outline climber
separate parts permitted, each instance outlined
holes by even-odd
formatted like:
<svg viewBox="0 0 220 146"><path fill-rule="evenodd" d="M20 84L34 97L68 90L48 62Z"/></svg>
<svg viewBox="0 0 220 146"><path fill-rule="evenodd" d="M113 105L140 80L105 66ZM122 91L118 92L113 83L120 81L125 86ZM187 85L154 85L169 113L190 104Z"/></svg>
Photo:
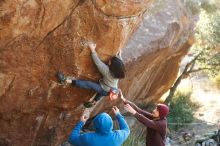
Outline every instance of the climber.
<svg viewBox="0 0 220 146"><path fill-rule="evenodd" d="M126 140L130 133L130 130L124 118L120 113L119 109L115 106L112 109L112 110L119 124L119 130L113 130L113 123L112 119L107 113L103 113L99 114L94 118L93 122L95 130L94 132L82 133L80 133L80 131L83 126L84 125L88 118L84 115L82 115L81 120L75 127L72 131L69 137L68 141L75 146L121 146L125 140Z"/></svg>
<svg viewBox="0 0 220 146"><path fill-rule="evenodd" d="M101 61L97 54L96 49L96 44L92 42L89 42L87 43L91 51L92 57L92 58L98 69L101 74L102 74L103 78L97 83L89 81L82 80L78 80L70 77L66 77L63 73L59 72L58 73L57 75L60 82L63 83L71 84L81 88L91 89L96 91L97 93L94 99L91 101L85 103L84 106L88 108L91 107L96 104L96 102L102 98L103 96L107 96L109 95L110 99L116 99L119 92L118 87L118 83L119 79L121 79L125 77L125 69L124 64L121 58L121 52L118 53L117 56L112 57L109 61L107 65Z"/></svg>
<svg viewBox="0 0 220 146"><path fill-rule="evenodd" d="M136 119L147 127L147 133L146 142L146 146L165 146L166 139L167 125L167 121L166 116L167 116L169 112L169 108L167 105L163 104L157 104L157 107L152 111L154 112L150 113L141 109L138 107L133 103L129 101L124 98L123 94L121 94L121 98L125 105L124 104L124 109L132 114Z"/></svg>

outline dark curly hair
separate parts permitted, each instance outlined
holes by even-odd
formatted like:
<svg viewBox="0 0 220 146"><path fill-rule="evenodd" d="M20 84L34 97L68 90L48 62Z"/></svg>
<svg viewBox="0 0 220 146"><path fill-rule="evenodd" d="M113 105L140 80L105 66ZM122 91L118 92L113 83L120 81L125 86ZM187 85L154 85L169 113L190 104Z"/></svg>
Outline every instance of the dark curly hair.
<svg viewBox="0 0 220 146"><path fill-rule="evenodd" d="M110 63L109 68L111 72L114 77L120 79L125 78L125 68L124 64L122 60L115 56L111 58L111 65Z"/></svg>

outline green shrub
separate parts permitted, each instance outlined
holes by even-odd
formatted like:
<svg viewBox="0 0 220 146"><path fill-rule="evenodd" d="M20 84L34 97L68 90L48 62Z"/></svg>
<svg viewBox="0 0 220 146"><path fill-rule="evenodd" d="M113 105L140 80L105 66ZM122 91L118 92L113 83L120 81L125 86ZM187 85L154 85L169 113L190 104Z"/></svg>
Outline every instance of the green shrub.
<svg viewBox="0 0 220 146"><path fill-rule="evenodd" d="M193 117L194 111L200 106L197 104L192 102L190 98L192 92L180 92L178 90L170 104L170 113L168 117L168 123L178 123L174 125L170 124L169 127L170 130L176 130L184 126L181 124L177 124L180 123L189 123L193 121L194 119L194 115Z"/></svg>

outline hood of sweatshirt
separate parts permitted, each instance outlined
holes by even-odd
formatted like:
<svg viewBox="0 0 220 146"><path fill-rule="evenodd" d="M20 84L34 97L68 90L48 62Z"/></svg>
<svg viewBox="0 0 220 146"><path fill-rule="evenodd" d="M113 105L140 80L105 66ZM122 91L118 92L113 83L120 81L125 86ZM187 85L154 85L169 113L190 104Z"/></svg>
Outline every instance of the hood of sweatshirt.
<svg viewBox="0 0 220 146"><path fill-rule="evenodd" d="M112 131L113 127L113 122L111 117L106 113L102 113L98 115L97 115L93 121L94 125L94 127L96 130L96 132L106 134Z"/></svg>

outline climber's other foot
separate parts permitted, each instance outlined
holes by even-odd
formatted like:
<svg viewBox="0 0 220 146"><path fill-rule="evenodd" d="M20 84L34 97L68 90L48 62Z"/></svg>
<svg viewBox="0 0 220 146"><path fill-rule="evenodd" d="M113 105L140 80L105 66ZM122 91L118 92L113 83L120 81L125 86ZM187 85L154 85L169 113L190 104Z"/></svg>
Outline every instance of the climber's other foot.
<svg viewBox="0 0 220 146"><path fill-rule="evenodd" d="M90 108L96 104L96 102L94 101L89 101L85 103L84 104L85 109L86 108Z"/></svg>

